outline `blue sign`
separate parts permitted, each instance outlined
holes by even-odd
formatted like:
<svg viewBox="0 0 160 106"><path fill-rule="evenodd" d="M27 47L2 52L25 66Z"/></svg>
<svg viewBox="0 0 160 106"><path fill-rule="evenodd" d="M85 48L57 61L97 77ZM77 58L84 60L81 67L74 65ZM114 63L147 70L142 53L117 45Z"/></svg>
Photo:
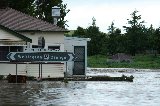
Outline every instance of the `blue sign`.
<svg viewBox="0 0 160 106"><path fill-rule="evenodd" d="M67 52L10 52L7 56L7 57L10 61L23 62L60 62L69 61L73 61L77 58L76 57L73 53Z"/></svg>

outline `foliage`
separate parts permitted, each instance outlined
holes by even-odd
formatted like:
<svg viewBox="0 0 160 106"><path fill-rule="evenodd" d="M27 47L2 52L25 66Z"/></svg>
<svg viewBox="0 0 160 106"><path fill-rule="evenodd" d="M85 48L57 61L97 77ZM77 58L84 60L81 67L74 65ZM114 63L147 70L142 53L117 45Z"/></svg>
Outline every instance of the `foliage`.
<svg viewBox="0 0 160 106"><path fill-rule="evenodd" d="M17 10L28 14L33 12L33 2L36 0L0 0L0 5L1 3L0 7L2 4L2 6L7 7L7 6L13 8Z"/></svg>
<svg viewBox="0 0 160 106"><path fill-rule="evenodd" d="M89 56L100 55L104 55L108 56L113 55L119 53L125 53L130 54L133 56L135 56L137 54L154 54L156 57L160 52L160 28L153 28L152 24L148 29L144 24L145 21L142 21L141 19L141 15L138 15L138 11L136 10L129 15L131 15L131 19L127 19L128 21L128 23L124 28L126 32L127 33L122 34L120 29L115 27L113 21L111 24L108 28L108 34L100 32L99 28L96 24L96 19L94 18L92 18L92 25L87 28L86 29L79 26L78 25L77 29L72 36L83 37L91 38L91 40L92 41L88 42L88 50ZM121 66L128 64L128 68L130 64L126 63L122 63ZM110 63L106 62L102 62L104 65L104 63L110 66Z"/></svg>
<svg viewBox="0 0 160 106"><path fill-rule="evenodd" d="M100 33L99 27L96 26L96 19L94 18L92 18L92 26L89 26L89 27L85 29L79 26L78 25L76 32L75 30L72 36L87 38L91 38L91 40L92 41L88 42L88 54L91 55L102 54L106 54L106 49L107 51L106 47L107 49L106 42L106 34L105 34L101 32Z"/></svg>
<svg viewBox="0 0 160 106"><path fill-rule="evenodd" d="M147 33L146 33L148 37L148 50L153 51L155 50L155 45L156 47L155 43L155 39L154 34L155 36L155 30L152 25L147 29Z"/></svg>
<svg viewBox="0 0 160 106"><path fill-rule="evenodd" d="M100 52L101 43L102 45L99 28L95 26L91 26L86 29L86 33L87 37L91 38L91 40L88 44L88 54L91 55L95 55L100 53L99 50Z"/></svg>
<svg viewBox="0 0 160 106"><path fill-rule="evenodd" d="M160 52L160 28L157 28L155 31L155 32L153 36L154 42L153 41L154 49L158 51L159 54Z"/></svg>
<svg viewBox="0 0 160 106"><path fill-rule="evenodd" d="M144 31L145 33L145 26L143 25L144 21L141 21L141 15L137 15L138 11L136 9L131 15L131 19L127 19L128 21L129 26L124 26L124 27L126 31L127 41L127 46L128 44L127 48L128 52L134 56L135 54L139 52L144 51L146 42L146 37Z"/></svg>
<svg viewBox="0 0 160 106"><path fill-rule="evenodd" d="M120 42L118 41L122 38L121 34L121 30L115 27L114 28L114 23L113 21L110 27L109 25L108 32L109 30L108 36L109 36L108 40L109 38L108 42L108 46L107 46L109 54L113 55L119 52L121 52L122 49L120 48L123 47L123 43L121 42L122 40Z"/></svg>
<svg viewBox="0 0 160 106"><path fill-rule="evenodd" d="M86 37L86 30L83 28L79 26L77 28L72 35L72 36L77 37Z"/></svg>
<svg viewBox="0 0 160 106"><path fill-rule="evenodd" d="M113 21L111 24L108 28L108 32L107 34L100 32L99 28L96 24L96 19L94 18L92 18L92 25L85 29L79 26L78 25L77 29L72 36L92 38L90 42L88 42L88 53L90 56L95 55L100 55L98 54L107 55L113 55L119 53L125 53L133 55L133 56L140 53L142 54L149 53L154 53L156 56L159 51L160 54L160 28L154 29L152 25L151 24L150 28L146 28L144 24L144 21L141 21L141 15L138 15L138 11L136 10L129 15L131 15L131 19L127 19L128 21L128 25L124 27L126 31L126 33L125 34L121 34L121 30L120 29L115 27Z"/></svg>
<svg viewBox="0 0 160 106"><path fill-rule="evenodd" d="M65 28L65 27L67 20L64 20L64 18L70 10L68 9L67 8L67 4L62 4L63 1L61 0L36 0L35 3L35 10L37 11L35 11L37 18L39 18L52 23L53 19L51 13L52 8L53 6L57 6L60 7L61 11L60 9L61 16L57 24L59 26Z"/></svg>
<svg viewBox="0 0 160 106"><path fill-rule="evenodd" d="M8 5L7 4L6 0L0 0L0 8L4 8Z"/></svg>

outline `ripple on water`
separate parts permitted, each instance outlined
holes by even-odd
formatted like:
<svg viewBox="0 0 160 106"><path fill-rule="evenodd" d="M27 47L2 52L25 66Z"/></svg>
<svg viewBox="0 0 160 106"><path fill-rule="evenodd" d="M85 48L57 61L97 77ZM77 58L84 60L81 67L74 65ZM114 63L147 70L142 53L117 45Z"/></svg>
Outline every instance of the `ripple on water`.
<svg viewBox="0 0 160 106"><path fill-rule="evenodd" d="M50 82L52 81L46 81L38 83L33 81L34 82L30 81L25 84L8 84L8 83L4 81L0 81L1 86L0 87L0 101L1 105L14 105L19 106L17 105L45 106L49 105L62 106L116 106L159 106L160 102L159 100L160 96L160 73L158 72L136 72L131 74L136 78L134 78L134 82L112 82L114 81L109 82L101 81L103 82L93 81L88 82L82 81L72 81L66 84L62 82L58 81Z"/></svg>

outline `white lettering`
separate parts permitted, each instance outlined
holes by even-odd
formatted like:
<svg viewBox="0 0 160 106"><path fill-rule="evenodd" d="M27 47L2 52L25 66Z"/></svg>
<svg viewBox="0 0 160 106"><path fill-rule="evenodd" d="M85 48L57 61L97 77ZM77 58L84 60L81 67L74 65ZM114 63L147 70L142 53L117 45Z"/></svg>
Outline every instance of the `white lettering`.
<svg viewBox="0 0 160 106"><path fill-rule="evenodd" d="M18 58L21 58L20 54L19 56L18 54Z"/></svg>

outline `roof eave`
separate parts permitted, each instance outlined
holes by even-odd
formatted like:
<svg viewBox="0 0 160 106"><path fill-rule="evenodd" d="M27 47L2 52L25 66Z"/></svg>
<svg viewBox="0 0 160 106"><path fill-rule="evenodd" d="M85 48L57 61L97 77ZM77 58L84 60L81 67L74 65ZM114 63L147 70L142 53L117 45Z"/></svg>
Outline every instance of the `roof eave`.
<svg viewBox="0 0 160 106"><path fill-rule="evenodd" d="M22 39L27 42L32 42L32 39L29 38L19 33L8 28L2 25L0 25L0 28L10 33L11 33L17 37Z"/></svg>
<svg viewBox="0 0 160 106"><path fill-rule="evenodd" d="M64 32L62 33L71 32L68 30L56 31L48 31L36 30L15 30L18 32Z"/></svg>

